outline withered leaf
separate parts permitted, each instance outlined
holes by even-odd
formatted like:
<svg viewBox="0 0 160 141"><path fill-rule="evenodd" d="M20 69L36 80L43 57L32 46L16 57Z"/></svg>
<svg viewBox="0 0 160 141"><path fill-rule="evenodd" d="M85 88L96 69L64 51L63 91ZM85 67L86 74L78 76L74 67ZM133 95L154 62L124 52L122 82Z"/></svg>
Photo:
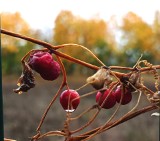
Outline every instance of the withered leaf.
<svg viewBox="0 0 160 141"><path fill-rule="evenodd" d="M35 81L33 74L33 72L29 65L25 62L23 64L23 68L22 73L19 79L18 80L17 85L19 86L18 88L13 90L15 93L21 94L22 92L26 92L30 89L34 87L35 85L34 81Z"/></svg>

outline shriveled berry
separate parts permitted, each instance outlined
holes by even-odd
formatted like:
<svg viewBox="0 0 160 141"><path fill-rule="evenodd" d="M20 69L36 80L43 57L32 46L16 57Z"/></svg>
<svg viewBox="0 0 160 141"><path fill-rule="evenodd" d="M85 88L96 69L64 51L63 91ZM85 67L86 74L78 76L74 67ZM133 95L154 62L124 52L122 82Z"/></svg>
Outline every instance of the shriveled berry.
<svg viewBox="0 0 160 141"><path fill-rule="evenodd" d="M29 66L34 70L40 74L43 79L48 80L54 80L59 76L61 71L60 70L60 64L59 66L58 62L54 61L51 54L47 52L44 52L40 51L35 53L34 53L30 55L30 57L28 61Z"/></svg>
<svg viewBox="0 0 160 141"><path fill-rule="evenodd" d="M121 103L121 105L125 105L129 103L132 99L132 95L130 91L126 89L125 88L125 92L123 93L121 88L119 85L116 90L115 89L115 93L114 91L113 94L115 97L117 102L120 103L121 97L123 96Z"/></svg>
<svg viewBox="0 0 160 141"><path fill-rule="evenodd" d="M109 109L113 107L116 103L116 101L115 97L112 93L111 94L109 89L108 88L104 93L100 92L99 91L96 95L96 101L100 107L102 104L103 104L102 108ZM102 103L104 102L104 104Z"/></svg>
<svg viewBox="0 0 160 141"><path fill-rule="evenodd" d="M73 112L78 106L80 102L80 97L77 91L70 89L68 90L66 90L61 93L60 98L60 102L64 110L68 112Z"/></svg>

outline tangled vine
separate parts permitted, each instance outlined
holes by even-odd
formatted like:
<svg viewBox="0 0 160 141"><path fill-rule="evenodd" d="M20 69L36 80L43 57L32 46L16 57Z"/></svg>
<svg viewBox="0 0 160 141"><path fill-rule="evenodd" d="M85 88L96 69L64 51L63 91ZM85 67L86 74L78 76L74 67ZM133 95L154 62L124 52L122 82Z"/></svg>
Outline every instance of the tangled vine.
<svg viewBox="0 0 160 141"><path fill-rule="evenodd" d="M37 141L43 138L50 136L59 136L64 137L64 141L85 141L89 140L95 136L110 129L139 115L156 109L159 110L160 108L160 92L159 88L160 76L158 70L160 69L160 65L154 65L146 60L142 60L142 55L133 67L111 66L107 66L96 57L96 55L87 48L81 45L75 44L64 44L55 46L43 41L38 40L2 29L1 28L1 33L10 36L23 39L39 45L43 47L42 49L35 49L28 52L21 60L22 64L22 74L18 80L18 88L13 90L14 92L20 94L29 90L35 86L34 80L34 75L33 71L39 73L43 79L53 81L59 77L60 73L64 76L61 84L58 90L54 95L43 114L39 123L36 130L36 134L29 140L33 141ZM88 77L84 85L79 88L75 90L70 89L67 80L67 74L65 70L65 67L61 59L63 58L67 60L81 65L96 71L96 73ZM43 133L41 132L41 128L48 113L51 107L58 98L60 96L60 102L63 108L66 113L66 117L63 128L60 130L50 131ZM100 65L98 66L91 64L73 57L58 50L68 47L76 47L81 48L85 51L90 53L92 57L98 61ZM102 109L109 109L116 105L114 104L118 102L118 105L113 113L109 119L102 125L88 131L83 132L84 129L89 126L93 123ZM95 94L96 92L96 102L90 107L78 115L73 115L74 111L79 105L81 99L88 96ZM137 101L134 107L120 118L115 118L118 112L122 105L126 105L131 101L134 96L134 92L138 92L139 94ZM97 111L90 117L89 121L80 127L74 130L70 129L70 125L72 121L76 120L93 110ZM154 80L155 91L153 91L144 85L142 74L152 73ZM139 109L138 106L140 102L142 94L145 94L148 101L148 106ZM87 85L92 85L94 90L88 93L79 95L78 91L83 88L89 86ZM53 55L56 56L56 62L52 57ZM66 88L66 90L62 92L62 88Z"/></svg>

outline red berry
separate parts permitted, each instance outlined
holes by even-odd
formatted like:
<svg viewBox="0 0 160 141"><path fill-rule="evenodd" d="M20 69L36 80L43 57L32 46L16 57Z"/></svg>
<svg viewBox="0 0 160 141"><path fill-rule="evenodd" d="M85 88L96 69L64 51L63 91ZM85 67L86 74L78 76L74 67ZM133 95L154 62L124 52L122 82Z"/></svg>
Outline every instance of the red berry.
<svg viewBox="0 0 160 141"><path fill-rule="evenodd" d="M98 92L96 96L96 101L100 107L102 104L103 104L102 108L109 109L113 107L116 103L116 101L115 97L112 93L111 94L109 89L108 88L104 93ZM104 102L104 104L102 103Z"/></svg>
<svg viewBox="0 0 160 141"><path fill-rule="evenodd" d="M69 89L70 90L66 90L61 93L60 98L60 102L64 110L68 112L73 112L78 106L80 102L80 96L79 95L75 90Z"/></svg>
<svg viewBox="0 0 160 141"><path fill-rule="evenodd" d="M60 74L60 66L57 62L53 60L52 55L47 52L44 52L41 51L34 53L30 55L30 57L28 61L29 66L34 70L40 74L43 79L48 80L55 80Z"/></svg>
<svg viewBox="0 0 160 141"><path fill-rule="evenodd" d="M121 88L122 87L116 87L118 88L114 91L116 92L113 92L113 93L115 97L117 102L120 103L120 102L122 95L123 94L123 98L122 99L121 104L124 105L128 104L132 99L132 95L130 91L125 89L125 93L124 94L123 93Z"/></svg>

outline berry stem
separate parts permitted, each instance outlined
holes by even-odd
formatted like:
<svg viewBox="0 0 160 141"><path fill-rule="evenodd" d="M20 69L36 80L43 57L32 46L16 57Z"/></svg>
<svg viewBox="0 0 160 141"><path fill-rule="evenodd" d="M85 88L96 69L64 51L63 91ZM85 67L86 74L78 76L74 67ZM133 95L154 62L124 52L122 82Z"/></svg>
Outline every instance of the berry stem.
<svg viewBox="0 0 160 141"><path fill-rule="evenodd" d="M119 119L113 122L109 123L104 127L103 126L103 130L100 132L103 132L116 126L129 120L144 113L157 109L159 108L155 105L149 105L151 106L147 106L141 109L130 113L126 116ZM70 141L75 141L84 140L91 135L98 131L101 127L102 126L98 127L95 129L89 131L83 134L81 134L77 136L71 137Z"/></svg>
<svg viewBox="0 0 160 141"><path fill-rule="evenodd" d="M77 116L69 119L72 120L70 121L76 120L81 117L85 114L92 110L93 108L94 110L96 106L94 105L90 107Z"/></svg>
<svg viewBox="0 0 160 141"><path fill-rule="evenodd" d="M69 44L64 44L55 46L55 49L63 48L66 47L70 47L68 46L73 47L79 47L87 51L99 62L102 66L106 66L93 52L84 46L78 44L68 43Z"/></svg>
<svg viewBox="0 0 160 141"><path fill-rule="evenodd" d="M124 116L112 123L111 124L110 126L106 125L106 126L102 132L103 132L118 125L131 119L137 116L146 112L148 112L155 109L159 109L155 106L157 105L150 105L152 106L148 106L136 111L130 112L128 115L128 113Z"/></svg>
<svg viewBox="0 0 160 141"><path fill-rule="evenodd" d="M112 91L118 84L117 82L112 88L108 95L105 99L100 107L97 111L87 123L81 127L71 132L73 134L78 132L82 130L88 126L94 121L101 110L105 102L108 98Z"/></svg>
<svg viewBox="0 0 160 141"><path fill-rule="evenodd" d="M70 61L84 66L94 70L98 70L99 68L99 67L91 64L83 61L70 56L64 53L60 52L56 50L52 50L52 52L58 56L68 60Z"/></svg>
<svg viewBox="0 0 160 141"><path fill-rule="evenodd" d="M71 120L75 120L81 117L85 114L93 109L97 108L97 104L95 105L94 105L91 107L90 107L83 112L79 115L75 117L69 119ZM106 88L103 88L99 90L95 90L82 95L83 96L80 96L81 99L87 96L94 94L99 91L106 90ZM79 90L79 89L78 88L78 90Z"/></svg>
<svg viewBox="0 0 160 141"><path fill-rule="evenodd" d="M114 112L104 125L99 128L101 129L98 130L93 134L86 138L86 140L88 140L100 133L103 128L113 119L120 108L121 104L119 102L118 106Z"/></svg>
<svg viewBox="0 0 160 141"><path fill-rule="evenodd" d="M63 88L66 86L69 91L69 87L67 81L67 76L64 65L63 64L61 60L61 58L63 58L67 60L81 65L91 69L96 70L100 69L100 67L86 62L79 59L73 57L67 54L60 52L58 49L66 47L79 47L90 53L101 65L105 67L105 64L100 60L96 56L93 52L86 47L85 47L81 45L69 43L70 44L65 44L54 46L49 43L26 36L12 32L2 29L1 28L1 33L4 34L14 37L26 40L36 44L40 45L44 48L43 49L37 50L32 50L27 53L21 60L23 66L25 63L25 59L34 51L50 51L50 52L55 54L59 63L60 64L63 75L63 79L61 84L56 94L55 94L50 102L46 108L44 113L37 128L37 135L36 135L31 139L37 140L46 136L53 135L64 136L66 137L66 141L78 141L83 139L85 140L90 139L94 136L105 131L137 116L146 112L148 112L155 109L158 109L158 106L154 105L148 106L136 111L135 111L137 107L139 104L142 91L140 91L138 99L136 105L128 112L123 116L115 121L111 122L118 110L120 106L120 104L110 118L106 121L104 125L98 127L78 136L72 137L71 136L71 135L80 131L87 127L94 121L101 110L105 102L111 93L114 88L119 84L123 85L123 84L128 81L123 78L129 78L133 72L137 70L141 73L146 73L152 70L156 81L155 84L156 89L158 90L159 82L158 84L159 78L158 71L156 70L160 69L160 65L153 65L148 62L145 60L140 61L140 60L142 56L140 57L134 67L109 66L110 71L110 75L114 76L118 81L110 85L110 91L108 95L103 102L99 107L95 105L94 105L83 112L79 115L77 117L73 118L70 117L70 113L67 113L67 117L65 123L67 128L66 128L65 132L61 131L53 131L47 132L41 135L40 133L40 129L51 107L57 98ZM93 109L94 109L98 110L96 112L86 124L79 128L73 131L70 131L69 128L70 121L74 120L79 118L88 112ZM155 94L154 92L145 86L144 87L143 83L137 86L137 90L143 90L148 93L152 96ZM130 71L127 73L122 73L114 71L112 71L117 69L120 70ZM93 94L93 92L91 92L81 96L81 98ZM144 63L145 67L141 67L139 63ZM85 85L79 88L78 90L84 87L89 84L85 84ZM120 103L121 103L123 96L121 96L121 98ZM124 91L124 86L123 88L123 93ZM72 102L76 100L75 98ZM132 86L136 88L136 86Z"/></svg>
<svg viewBox="0 0 160 141"><path fill-rule="evenodd" d="M76 133L82 130L88 126L94 121L98 114L99 114L100 110L97 110L97 111L87 123L81 127L73 131L71 131L71 135L72 134Z"/></svg>
<svg viewBox="0 0 160 141"><path fill-rule="evenodd" d="M27 55L26 53L25 55L21 60L21 62L25 62L24 61L31 53L41 51L48 51L48 49L46 48L42 49L33 49L28 52L27 51Z"/></svg>
<svg viewBox="0 0 160 141"><path fill-rule="evenodd" d="M97 70L100 68L96 66L85 62L78 59L72 57L63 53L56 51L56 46L54 46L46 42L39 40L35 39L19 34L9 31L2 29L1 28L1 33L4 34L18 38L20 38L31 42L42 46L50 50L54 53L60 57L64 58L70 61L80 64L92 69Z"/></svg>
<svg viewBox="0 0 160 141"><path fill-rule="evenodd" d="M43 115L37 128L36 131L39 131L41 127L48 112L54 102L57 98L60 93L60 92L65 85L65 84L63 81L62 83L57 93L56 93L47 107Z"/></svg>
<svg viewBox="0 0 160 141"><path fill-rule="evenodd" d="M54 49L54 46L46 42L35 39L30 37L26 36L20 34L5 30L6 29L1 29L1 33L4 34L18 38L20 38L31 42L39 45L44 46L50 50Z"/></svg>
<svg viewBox="0 0 160 141"><path fill-rule="evenodd" d="M60 93L60 92L67 83L66 72L63 64L60 58L57 56L58 61L61 67L63 75L63 80L61 85L59 89L52 99L45 111L41 119L36 131L39 131L41 127L48 112L54 102L57 98Z"/></svg>
<svg viewBox="0 0 160 141"><path fill-rule="evenodd" d="M60 131L50 131L48 132L47 132L38 136L36 139L37 140L41 139L47 136L66 136L66 134L64 132Z"/></svg>
<svg viewBox="0 0 160 141"><path fill-rule="evenodd" d="M56 47L57 49L61 47L59 46L64 46L62 45L54 46L46 42L40 40L34 39L30 37L29 37L19 34L9 31L5 30L6 29L1 29L1 33L4 34L18 38L20 38L31 42L42 46L49 49L49 50L54 51L55 54L70 61L77 63L92 69L94 70L98 70L100 68L96 66L85 62L78 59L72 57L63 53L56 51ZM147 72L153 69L154 68L156 69L160 69L160 65L155 65L153 66L152 67L152 68L148 67L141 68L140 71L142 72L146 72L147 70ZM133 68L127 67L115 66L110 66L110 69L115 69L128 70L130 71L135 69ZM122 76L122 74L118 72L115 73L117 77L120 76Z"/></svg>
<svg viewBox="0 0 160 141"><path fill-rule="evenodd" d="M126 114L128 114L134 111L138 106L139 105L142 93L142 91L139 91L139 95L135 106Z"/></svg>

